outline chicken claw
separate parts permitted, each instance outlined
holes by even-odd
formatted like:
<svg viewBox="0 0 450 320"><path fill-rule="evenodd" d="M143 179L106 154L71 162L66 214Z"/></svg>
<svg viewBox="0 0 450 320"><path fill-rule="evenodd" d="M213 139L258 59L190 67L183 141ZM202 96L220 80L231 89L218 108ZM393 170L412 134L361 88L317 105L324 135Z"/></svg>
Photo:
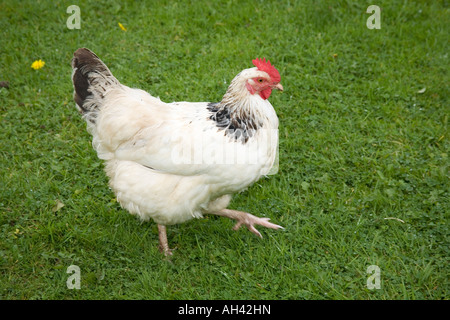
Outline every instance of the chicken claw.
<svg viewBox="0 0 450 320"><path fill-rule="evenodd" d="M258 225L273 229L284 229L282 226L271 223L269 218L261 218L245 212L234 210L226 209L222 210L214 213L214 214L227 217L238 221L232 229L237 230L243 225L247 226L248 230L253 233L262 239L261 233L253 225Z"/></svg>

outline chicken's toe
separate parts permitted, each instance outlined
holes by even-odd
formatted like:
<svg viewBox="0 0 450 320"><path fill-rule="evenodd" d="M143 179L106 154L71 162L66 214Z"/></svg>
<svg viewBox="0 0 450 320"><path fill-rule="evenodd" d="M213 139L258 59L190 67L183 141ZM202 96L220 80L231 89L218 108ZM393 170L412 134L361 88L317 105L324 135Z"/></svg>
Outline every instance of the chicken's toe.
<svg viewBox="0 0 450 320"><path fill-rule="evenodd" d="M215 214L228 217L237 220L237 222L232 229L237 230L243 225L247 226L248 230L253 233L262 239L261 233L253 226L258 225L273 229L284 229L283 227L269 222L270 218L261 218L245 212L234 210L224 209Z"/></svg>

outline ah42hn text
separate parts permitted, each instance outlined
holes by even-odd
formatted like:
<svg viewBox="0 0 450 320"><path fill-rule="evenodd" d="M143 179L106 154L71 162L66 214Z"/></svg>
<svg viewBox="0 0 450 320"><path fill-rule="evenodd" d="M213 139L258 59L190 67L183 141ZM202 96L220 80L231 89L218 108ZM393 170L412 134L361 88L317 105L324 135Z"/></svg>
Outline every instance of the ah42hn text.
<svg viewBox="0 0 450 320"><path fill-rule="evenodd" d="M270 305L249 305L251 304L243 305L235 304L225 305L220 308L214 307L194 306L190 306L187 304L184 306L180 306L178 310L178 315L202 315L208 318L211 314L232 315L269 315L271 311Z"/></svg>

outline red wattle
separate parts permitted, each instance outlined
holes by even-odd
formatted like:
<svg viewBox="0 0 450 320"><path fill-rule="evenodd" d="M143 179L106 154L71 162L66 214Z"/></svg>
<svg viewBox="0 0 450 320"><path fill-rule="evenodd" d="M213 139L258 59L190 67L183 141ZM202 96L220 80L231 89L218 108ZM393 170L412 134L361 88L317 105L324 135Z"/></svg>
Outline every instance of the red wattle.
<svg viewBox="0 0 450 320"><path fill-rule="evenodd" d="M260 94L261 98L265 100L269 98L271 94L272 90L272 88L268 88L260 92Z"/></svg>

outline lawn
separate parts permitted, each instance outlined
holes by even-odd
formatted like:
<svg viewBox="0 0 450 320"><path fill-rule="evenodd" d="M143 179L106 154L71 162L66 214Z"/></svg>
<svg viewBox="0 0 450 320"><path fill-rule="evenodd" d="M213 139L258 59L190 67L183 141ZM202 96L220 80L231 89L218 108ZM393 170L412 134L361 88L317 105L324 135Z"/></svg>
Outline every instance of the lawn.
<svg viewBox="0 0 450 320"><path fill-rule="evenodd" d="M0 299L449 299L449 176L448 165L449 65L448 60L449 10L447 1L177 1L20 1L5 0L0 3L0 81L7 81L0 90ZM264 238L260 240L244 228L232 232L233 220L212 216L167 228L169 243L177 249L169 260L158 251L158 230L154 222L143 223L120 208L107 184L103 166L91 146L90 137L73 101L70 60L75 49L86 46L98 54L123 84L144 89L166 101L220 101L232 78L258 57L267 57L279 69L285 91L269 97L280 119L279 170L233 198L230 208L265 216L286 228L282 231L259 228ZM366 7L376 3L381 9L381 29L368 29ZM69 29L65 23L71 14L65 11L69 5L78 5L81 11L81 29ZM67 289L68 266L80 266L81 289ZM373 265L378 266L380 286L370 289L367 285L374 275L366 270ZM34 71L30 65L41 58L45 67Z"/></svg>

